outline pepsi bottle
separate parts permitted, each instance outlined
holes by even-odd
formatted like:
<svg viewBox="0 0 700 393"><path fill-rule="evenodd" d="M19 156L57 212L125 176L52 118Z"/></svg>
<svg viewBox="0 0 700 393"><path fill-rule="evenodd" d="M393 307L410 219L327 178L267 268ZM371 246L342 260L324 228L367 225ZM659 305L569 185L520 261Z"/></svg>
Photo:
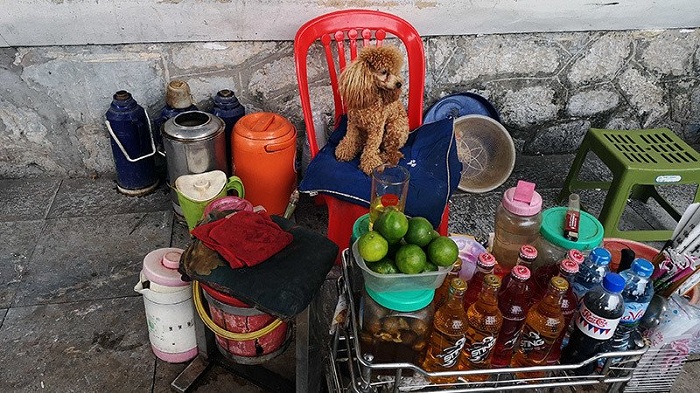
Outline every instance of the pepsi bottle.
<svg viewBox="0 0 700 393"><path fill-rule="evenodd" d="M586 293L579 305L578 311L574 320L574 329L567 344L562 350L560 364L574 364L582 362L604 351L606 344L612 337L624 312L624 303L621 292L625 287L625 279L617 273L606 273L600 285ZM579 375L591 374L597 366L597 362L591 362L572 371Z"/></svg>

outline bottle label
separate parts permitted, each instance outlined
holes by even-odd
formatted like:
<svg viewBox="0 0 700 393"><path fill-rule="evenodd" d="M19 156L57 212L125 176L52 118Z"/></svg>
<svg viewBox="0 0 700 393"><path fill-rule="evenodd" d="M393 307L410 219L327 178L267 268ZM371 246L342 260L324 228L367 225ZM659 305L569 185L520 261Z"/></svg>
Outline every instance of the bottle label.
<svg viewBox="0 0 700 393"><path fill-rule="evenodd" d="M445 368L450 368L456 365L460 352L464 346L466 342L466 338L463 336L455 342L455 344L444 349L435 357L442 359L441 366Z"/></svg>
<svg viewBox="0 0 700 393"><path fill-rule="evenodd" d="M575 322L578 329L588 336L597 340L606 340L611 338L621 318L613 319L608 319L597 315L587 308L584 302L582 302L577 316Z"/></svg>
<svg viewBox="0 0 700 393"><path fill-rule="evenodd" d="M546 342L537 331L532 330L528 325L526 325L520 343L520 347L525 354L534 351L541 350L545 347Z"/></svg>
<svg viewBox="0 0 700 393"><path fill-rule="evenodd" d="M625 302L625 309L622 317L620 321L620 324L630 325L635 324L640 321L644 314L649 304L650 303L629 302Z"/></svg>
<svg viewBox="0 0 700 393"><path fill-rule="evenodd" d="M578 237L580 214L578 211L573 210L569 210L566 212L564 228L565 233L572 232L576 234L576 237Z"/></svg>
<svg viewBox="0 0 700 393"><path fill-rule="evenodd" d="M470 346L468 350L469 356L469 361L473 363L480 363L485 361L489 356L494 346L496 341L495 337L491 336L486 336L480 341L475 342Z"/></svg>

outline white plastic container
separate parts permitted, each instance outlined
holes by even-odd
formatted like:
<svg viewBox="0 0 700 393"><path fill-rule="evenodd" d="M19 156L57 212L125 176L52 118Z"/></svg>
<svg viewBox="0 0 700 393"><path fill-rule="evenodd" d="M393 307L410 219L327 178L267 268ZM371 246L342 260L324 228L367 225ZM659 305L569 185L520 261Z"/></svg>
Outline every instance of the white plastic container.
<svg viewBox="0 0 700 393"><path fill-rule="evenodd" d="M411 291L435 289L439 287L454 264L446 267L438 267L438 271L427 272L416 274L406 274L402 273L392 274L383 274L377 273L371 270L360 255L356 240L352 247L353 255L357 264L361 269L366 286L372 290L378 292L392 292Z"/></svg>
<svg viewBox="0 0 700 393"><path fill-rule="evenodd" d="M191 284L181 280L181 275L177 270L183 249L174 248L162 248L150 252L144 259L143 268L140 274L140 279L133 290L143 295L147 323L152 350L157 357L169 363L181 363L193 359L198 353L196 339Z"/></svg>

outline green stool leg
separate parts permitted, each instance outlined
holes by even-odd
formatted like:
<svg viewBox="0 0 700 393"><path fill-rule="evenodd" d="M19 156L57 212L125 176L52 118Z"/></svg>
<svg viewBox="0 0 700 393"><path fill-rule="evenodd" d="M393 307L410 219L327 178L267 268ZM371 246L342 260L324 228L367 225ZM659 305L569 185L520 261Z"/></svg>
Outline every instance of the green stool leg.
<svg viewBox="0 0 700 393"><path fill-rule="evenodd" d="M599 216L599 219L604 228L604 233L606 237L618 237L621 233L618 227L619 222L626 205L634 183L623 174L614 177L610 188L607 194Z"/></svg>
<svg viewBox="0 0 700 393"><path fill-rule="evenodd" d="M563 186L557 198L557 202L560 203L568 199L569 195L573 192L572 184L576 182L577 179L586 157L589 151L589 145L588 138L585 136L571 165Z"/></svg>

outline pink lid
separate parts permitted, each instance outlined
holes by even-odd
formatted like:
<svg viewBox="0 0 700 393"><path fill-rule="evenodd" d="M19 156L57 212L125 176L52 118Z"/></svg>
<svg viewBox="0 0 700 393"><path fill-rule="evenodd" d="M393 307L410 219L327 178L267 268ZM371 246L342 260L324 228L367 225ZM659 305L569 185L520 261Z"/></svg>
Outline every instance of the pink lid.
<svg viewBox="0 0 700 393"><path fill-rule="evenodd" d="M512 268L511 273L512 276L520 281L525 281L529 279L531 275L530 271L526 266L522 265L517 265Z"/></svg>
<svg viewBox="0 0 700 393"><path fill-rule="evenodd" d="M477 265L483 268L492 268L496 265L496 261L494 256L487 252L483 252L485 253L482 253L478 256Z"/></svg>
<svg viewBox="0 0 700 393"><path fill-rule="evenodd" d="M580 250L574 249L570 249L567 253L567 258L575 262L580 265L585 260L585 256L584 255Z"/></svg>
<svg viewBox="0 0 700 393"><path fill-rule="evenodd" d="M505 191L503 196L502 203L505 209L514 214L521 216L531 216L535 215L541 211L542 201L540 194L535 191L535 184L530 182L519 180L516 187L511 188Z"/></svg>
<svg viewBox="0 0 700 393"><path fill-rule="evenodd" d="M186 286L190 283L182 281L182 276L178 271L180 258L184 250L177 248L161 248L150 252L144 259L142 272L146 279L152 282L163 286L176 287Z"/></svg>
<svg viewBox="0 0 700 393"><path fill-rule="evenodd" d="M527 261L532 261L536 259L538 254L537 249L533 246L528 244L524 244L526 245L521 246L519 253L519 257L524 260Z"/></svg>
<svg viewBox="0 0 700 393"><path fill-rule="evenodd" d="M564 259L560 262L559 267L560 271L569 274L573 274L578 273L579 269L578 263L575 262L567 258L565 259Z"/></svg>

